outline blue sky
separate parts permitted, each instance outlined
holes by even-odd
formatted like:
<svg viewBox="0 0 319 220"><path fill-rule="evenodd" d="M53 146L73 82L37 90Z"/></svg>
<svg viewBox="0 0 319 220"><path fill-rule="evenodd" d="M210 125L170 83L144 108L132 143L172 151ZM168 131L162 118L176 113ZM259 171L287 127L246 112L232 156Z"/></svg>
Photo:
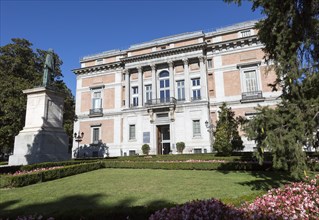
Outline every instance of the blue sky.
<svg viewBox="0 0 319 220"><path fill-rule="evenodd" d="M24 38L33 43L34 48L46 49L53 48L63 61L62 70L66 84L75 95L76 83L75 76L71 70L79 67L79 61L81 57L113 49L125 49L134 44L152 40L158 38L181 33L202 30L206 32L222 27L245 21L263 18L259 11L251 12L251 3L245 1L241 7L233 4L229 5L220 0L212 1L123 1L105 1L39 0L30 1L26 0L0 0L0 46L10 43L11 38Z"/></svg>

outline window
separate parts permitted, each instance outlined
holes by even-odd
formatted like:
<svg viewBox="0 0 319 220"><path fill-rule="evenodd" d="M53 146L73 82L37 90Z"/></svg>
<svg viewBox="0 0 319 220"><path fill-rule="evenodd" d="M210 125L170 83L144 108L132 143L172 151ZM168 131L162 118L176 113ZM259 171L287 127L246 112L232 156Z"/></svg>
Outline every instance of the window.
<svg viewBox="0 0 319 220"><path fill-rule="evenodd" d="M200 79L198 78L194 78L196 79L192 79L192 100L199 100L201 99L201 95L200 88L201 90L200 83Z"/></svg>
<svg viewBox="0 0 319 220"><path fill-rule="evenodd" d="M147 103L151 103L152 97L152 85L146 85L145 88L145 102Z"/></svg>
<svg viewBox="0 0 319 220"><path fill-rule="evenodd" d="M200 125L200 120L193 120L193 135L194 137L199 136L201 136Z"/></svg>
<svg viewBox="0 0 319 220"><path fill-rule="evenodd" d="M134 150L129 150L129 156L135 156L136 155L136 151Z"/></svg>
<svg viewBox="0 0 319 220"><path fill-rule="evenodd" d="M261 89L261 84L259 72L259 63L256 63L256 65L250 64L252 65L240 66L239 66L241 77L242 97L241 102L248 102L263 101L264 99Z"/></svg>
<svg viewBox="0 0 319 220"><path fill-rule="evenodd" d="M160 98L160 102L165 103L170 101L170 91L169 72L167 71L162 71L159 75L159 82Z"/></svg>
<svg viewBox="0 0 319 220"><path fill-rule="evenodd" d="M98 144L98 143L100 139L100 127L92 127L92 143L94 144Z"/></svg>
<svg viewBox="0 0 319 220"><path fill-rule="evenodd" d="M200 148L194 148L193 150L194 154L201 154L202 153L202 149Z"/></svg>
<svg viewBox="0 0 319 220"><path fill-rule="evenodd" d="M254 92L258 91L257 77L256 70L246 70L248 71L244 71L244 80L245 88L245 92Z"/></svg>
<svg viewBox="0 0 319 220"><path fill-rule="evenodd" d="M97 110L102 108L102 104L101 91L95 91L93 92L92 103L92 109L96 109Z"/></svg>
<svg viewBox="0 0 319 220"><path fill-rule="evenodd" d="M185 89L184 80L180 80L182 81L177 81L177 97L178 101L184 101L185 99Z"/></svg>
<svg viewBox="0 0 319 220"><path fill-rule="evenodd" d="M132 106L138 106L138 87L132 87L132 100L133 98L132 102Z"/></svg>
<svg viewBox="0 0 319 220"><path fill-rule="evenodd" d="M241 37L247 37L251 35L251 31L250 30L246 30L241 32Z"/></svg>
<svg viewBox="0 0 319 220"><path fill-rule="evenodd" d="M96 64L98 65L103 63L103 59L101 58L96 60Z"/></svg>
<svg viewBox="0 0 319 220"><path fill-rule="evenodd" d="M212 59L207 59L207 68L210 69L213 67L212 64Z"/></svg>
<svg viewBox="0 0 319 220"><path fill-rule="evenodd" d="M129 125L129 140L135 140L136 139L135 132L135 125Z"/></svg>

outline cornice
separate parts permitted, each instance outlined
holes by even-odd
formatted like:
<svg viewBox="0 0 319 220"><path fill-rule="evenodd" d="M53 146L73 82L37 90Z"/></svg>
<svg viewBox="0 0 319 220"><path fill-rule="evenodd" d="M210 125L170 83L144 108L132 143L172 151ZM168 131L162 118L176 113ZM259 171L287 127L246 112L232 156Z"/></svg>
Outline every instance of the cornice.
<svg viewBox="0 0 319 220"><path fill-rule="evenodd" d="M182 47L167 49L160 51L153 52L141 55L138 55L124 58L120 59L123 63L129 63L141 61L150 59L154 58L158 58L181 53L190 52L195 50L202 49L206 46L206 42L205 42L197 44L191 45L190 45Z"/></svg>
<svg viewBox="0 0 319 220"><path fill-rule="evenodd" d="M242 47L244 45L251 45L255 43L256 44L261 44L261 43L258 38L257 35L252 35L252 36L241 38L225 41L214 43L207 44L207 49L212 48L213 52L216 52L224 50L228 50L231 48L235 48L238 46Z"/></svg>
<svg viewBox="0 0 319 220"><path fill-rule="evenodd" d="M88 67L80 68L72 70L75 74L83 74L93 72L107 70L121 68L122 66L122 62L118 61L116 62L110 63L98 65L96 65Z"/></svg>

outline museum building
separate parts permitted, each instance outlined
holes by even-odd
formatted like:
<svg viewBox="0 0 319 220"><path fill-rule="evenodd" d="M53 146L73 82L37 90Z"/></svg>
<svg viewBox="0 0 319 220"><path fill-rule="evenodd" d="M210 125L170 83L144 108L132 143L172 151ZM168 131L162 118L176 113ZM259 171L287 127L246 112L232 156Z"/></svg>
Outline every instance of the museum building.
<svg viewBox="0 0 319 220"><path fill-rule="evenodd" d="M96 156L120 156L142 154L141 146L146 143L151 147L150 154L162 154L177 153L176 142L184 142L186 146L184 153L204 153L212 151L211 144L214 139L214 127L218 118L219 107L224 102L231 107L235 114L249 118L256 114L255 106L276 106L280 101L280 92L273 92L268 84L275 82L276 74L264 60L263 46L257 36L257 31L254 27L256 21L249 21L222 28L209 32L197 31L170 36L130 46L127 50L112 50L93 55L83 57L80 61L81 68L73 70L77 77L76 100L76 111L77 119L73 130L79 134L83 133L83 138L73 143L73 157ZM253 150L254 142L248 141L246 137L242 136L246 151Z"/></svg>

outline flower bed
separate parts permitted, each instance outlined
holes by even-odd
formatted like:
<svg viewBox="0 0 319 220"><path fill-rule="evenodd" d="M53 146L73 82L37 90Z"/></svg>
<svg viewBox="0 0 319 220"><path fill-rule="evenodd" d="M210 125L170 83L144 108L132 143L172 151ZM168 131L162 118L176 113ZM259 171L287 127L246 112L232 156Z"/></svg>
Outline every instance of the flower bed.
<svg viewBox="0 0 319 220"><path fill-rule="evenodd" d="M13 174L1 175L0 180L0 188L9 187L20 187L41 182L43 182L56 179L78 174L94 170L104 168L104 162L93 162L91 163L87 163L65 166L61 167L47 168L39 168L29 171L18 171L15 175Z"/></svg>
<svg viewBox="0 0 319 220"><path fill-rule="evenodd" d="M57 166L55 167L42 168L38 168L31 170L19 170L12 174L8 173L8 175L17 176L15 175L30 174L36 172L51 170L60 169L58 168L63 168L63 166Z"/></svg>
<svg viewBox="0 0 319 220"><path fill-rule="evenodd" d="M269 190L268 193L261 197L256 199L250 204L245 204L239 208L224 204L218 200L213 199L200 201L194 201L168 209L164 209L156 212L150 216L149 220L166 219L184 220L193 219L271 219L319 219L319 175L314 179L296 183L288 184L281 188Z"/></svg>

